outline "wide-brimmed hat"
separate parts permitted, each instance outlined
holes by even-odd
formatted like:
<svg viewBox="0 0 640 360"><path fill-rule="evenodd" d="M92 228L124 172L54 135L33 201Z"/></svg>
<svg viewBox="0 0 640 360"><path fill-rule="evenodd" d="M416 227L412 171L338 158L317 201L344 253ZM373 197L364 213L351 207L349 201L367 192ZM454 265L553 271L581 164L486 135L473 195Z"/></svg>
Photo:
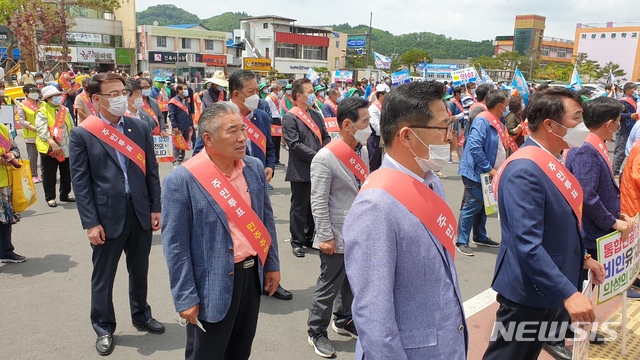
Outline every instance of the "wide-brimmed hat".
<svg viewBox="0 0 640 360"><path fill-rule="evenodd" d="M390 90L389 88L386 84L382 83L381 83L376 85L376 92L389 92Z"/></svg>
<svg viewBox="0 0 640 360"><path fill-rule="evenodd" d="M228 82L225 77L223 70L219 70L214 72L214 74L212 78L206 79L206 82L208 82L224 87L228 87Z"/></svg>
<svg viewBox="0 0 640 360"><path fill-rule="evenodd" d="M42 99L44 100L51 97L64 94L55 87L50 85L46 86L41 89Z"/></svg>

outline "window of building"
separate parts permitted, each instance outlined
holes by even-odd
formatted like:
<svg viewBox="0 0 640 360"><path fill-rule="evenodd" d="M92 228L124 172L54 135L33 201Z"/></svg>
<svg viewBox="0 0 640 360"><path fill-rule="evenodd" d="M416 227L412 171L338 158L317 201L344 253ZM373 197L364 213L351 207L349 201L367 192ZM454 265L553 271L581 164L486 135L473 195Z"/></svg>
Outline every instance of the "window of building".
<svg viewBox="0 0 640 360"><path fill-rule="evenodd" d="M635 33L632 33L632 36L630 37L635 38L637 37L637 33L633 32Z"/></svg>
<svg viewBox="0 0 640 360"><path fill-rule="evenodd" d="M263 22L263 29L268 29L269 28L268 24L269 25L266 21L264 24Z"/></svg>
<svg viewBox="0 0 640 360"><path fill-rule="evenodd" d="M586 35L588 34L582 34L581 37L582 39L586 39Z"/></svg>
<svg viewBox="0 0 640 360"><path fill-rule="evenodd" d="M214 41L212 40L205 40L205 49L208 50L214 50Z"/></svg>
<svg viewBox="0 0 640 360"><path fill-rule="evenodd" d="M265 57L267 58L271 58L270 55L270 48L267 47L265 50Z"/></svg>
<svg viewBox="0 0 640 360"><path fill-rule="evenodd" d="M336 41L336 48L340 48L340 41Z"/></svg>
<svg viewBox="0 0 640 360"><path fill-rule="evenodd" d="M611 36L611 38L616 38L616 33L612 33Z"/></svg>
<svg viewBox="0 0 640 360"><path fill-rule="evenodd" d="M596 34L592 34L591 37L593 39L597 38L596 37Z"/></svg>
<svg viewBox="0 0 640 360"><path fill-rule="evenodd" d="M626 38L627 34L628 33L621 33L621 37Z"/></svg>
<svg viewBox="0 0 640 360"><path fill-rule="evenodd" d="M303 58L305 59L316 60L327 60L327 52L325 47L315 46L304 46L303 54Z"/></svg>
<svg viewBox="0 0 640 360"><path fill-rule="evenodd" d="M182 38L182 48L185 49L190 49L191 47L191 39L189 38Z"/></svg>
<svg viewBox="0 0 640 360"><path fill-rule="evenodd" d="M549 56L549 48L547 47L541 47L541 55L544 56Z"/></svg>
<svg viewBox="0 0 640 360"><path fill-rule="evenodd" d="M276 46L276 57L289 58L297 58L296 53L297 55L297 47L295 44L291 44L277 43Z"/></svg>
<svg viewBox="0 0 640 360"><path fill-rule="evenodd" d="M113 41L114 41L113 45L116 47L123 47L122 42L122 36L113 36Z"/></svg>
<svg viewBox="0 0 640 360"><path fill-rule="evenodd" d="M559 52L558 50L557 57L561 58L565 58L566 56L566 50L560 50Z"/></svg>
<svg viewBox="0 0 640 360"><path fill-rule="evenodd" d="M606 34L604 33L602 34L601 34L600 38L606 38Z"/></svg>
<svg viewBox="0 0 640 360"><path fill-rule="evenodd" d="M165 36L158 36L157 39L157 47L166 47L167 45L167 37Z"/></svg>
<svg viewBox="0 0 640 360"><path fill-rule="evenodd" d="M557 53L558 51L558 49L554 47L552 47L551 49L550 47L550 52L553 53Z"/></svg>

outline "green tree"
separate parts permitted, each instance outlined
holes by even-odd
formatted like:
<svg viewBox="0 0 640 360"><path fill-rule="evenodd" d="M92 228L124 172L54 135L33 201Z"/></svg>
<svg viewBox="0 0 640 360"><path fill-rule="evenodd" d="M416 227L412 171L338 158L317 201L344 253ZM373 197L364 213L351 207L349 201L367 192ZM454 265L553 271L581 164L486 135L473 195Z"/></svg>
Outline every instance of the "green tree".
<svg viewBox="0 0 640 360"><path fill-rule="evenodd" d="M534 73L537 79L548 80L552 80L556 82L569 82L573 69L573 65L569 63L554 62L550 62L545 66L540 67L537 72Z"/></svg>
<svg viewBox="0 0 640 360"><path fill-rule="evenodd" d="M235 29L240 29L240 19L250 17L246 12L226 12L219 15L214 16L208 19L202 20L202 24L206 27L211 30L220 31L231 32Z"/></svg>
<svg viewBox="0 0 640 360"><path fill-rule="evenodd" d="M587 83L594 81L601 77L600 75L602 70L601 66L597 61L588 59L588 55L585 53L578 53L574 58L574 63L578 72L580 75L582 80Z"/></svg>
<svg viewBox="0 0 640 360"><path fill-rule="evenodd" d="M603 80L607 81L609 77L610 73L613 74L616 79L622 78L622 77L626 75L626 72L622 69L621 69L619 64L618 64L611 61L605 64L600 71L597 76L597 78Z"/></svg>
<svg viewBox="0 0 640 360"><path fill-rule="evenodd" d="M152 6L143 11L136 13L136 17L137 25L153 25L154 21L157 21L160 26L179 24L200 24L201 21L197 15L170 4L161 4L159 5Z"/></svg>
<svg viewBox="0 0 640 360"><path fill-rule="evenodd" d="M500 61L493 57L483 55L479 57L470 59L470 62L475 66L482 67L485 69L501 69L501 65Z"/></svg>
<svg viewBox="0 0 640 360"><path fill-rule="evenodd" d="M411 69L412 68L414 73L417 72L417 64L425 61L431 64L432 60L427 52L421 49L414 48L406 51L400 57L401 62Z"/></svg>

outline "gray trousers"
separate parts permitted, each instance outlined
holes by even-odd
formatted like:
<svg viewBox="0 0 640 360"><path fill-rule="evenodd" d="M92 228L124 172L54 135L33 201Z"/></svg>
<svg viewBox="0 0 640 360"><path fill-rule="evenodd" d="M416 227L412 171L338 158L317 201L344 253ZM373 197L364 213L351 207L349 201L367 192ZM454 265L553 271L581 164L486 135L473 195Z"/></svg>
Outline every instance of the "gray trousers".
<svg viewBox="0 0 640 360"><path fill-rule="evenodd" d="M626 126L622 127L616 132L615 146L614 150L613 165L613 170L615 175L620 175L620 171L623 163L626 157L625 153L625 149L626 145L629 135L629 131Z"/></svg>
<svg viewBox="0 0 640 360"><path fill-rule="evenodd" d="M353 299L353 295L346 274L344 262L344 254L326 255L320 251L321 268L321 272L312 295L312 304L309 314L308 323L309 329L308 331L309 335L318 334L325 334L330 323L332 312L337 326L342 327L352 318L351 307Z"/></svg>

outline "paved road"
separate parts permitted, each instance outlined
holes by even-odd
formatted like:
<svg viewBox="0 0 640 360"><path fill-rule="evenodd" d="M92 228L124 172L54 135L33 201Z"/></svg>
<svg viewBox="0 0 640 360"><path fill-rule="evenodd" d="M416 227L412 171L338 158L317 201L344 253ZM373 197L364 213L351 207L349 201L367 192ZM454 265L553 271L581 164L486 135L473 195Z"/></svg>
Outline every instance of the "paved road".
<svg viewBox="0 0 640 360"><path fill-rule="evenodd" d="M22 221L13 227L13 240L17 253L29 257L24 264L0 264L0 317L2 321L0 328L0 359L99 359L94 347L95 337L89 319L90 276L91 272L91 250L74 204L63 204L53 209L46 206L41 184L37 186L39 202L22 214ZM316 252L311 252L303 259L294 258L288 243L289 184L284 181L284 169L277 169L273 184L275 188L271 193L276 222L282 268L282 285L294 294L294 300L284 301L263 297L252 359L318 359L306 339L306 323L311 292L319 273L319 260ZM114 290L114 304L119 324L115 334L116 349L109 359L183 359L185 333L177 321L170 294L166 264L162 252L160 233L153 236L149 274L149 300L154 317L165 324L167 332L160 336L137 331L129 320L127 272L125 262L121 260ZM484 291L490 285L497 249L475 248L476 257L457 256L456 261L464 301ZM449 165L443 172L448 176L443 182L449 204L457 215L462 195L462 184L455 165ZM337 359L352 359L355 341L329 331L329 336L338 352ZM488 235L499 242L499 223L497 217L491 217L487 225ZM165 163L161 165L161 177L166 176L172 167ZM25 156L23 139L19 136L18 141ZM283 152L285 162L287 153Z"/></svg>

